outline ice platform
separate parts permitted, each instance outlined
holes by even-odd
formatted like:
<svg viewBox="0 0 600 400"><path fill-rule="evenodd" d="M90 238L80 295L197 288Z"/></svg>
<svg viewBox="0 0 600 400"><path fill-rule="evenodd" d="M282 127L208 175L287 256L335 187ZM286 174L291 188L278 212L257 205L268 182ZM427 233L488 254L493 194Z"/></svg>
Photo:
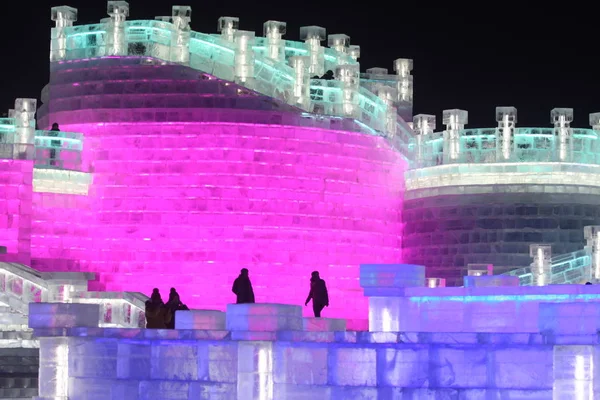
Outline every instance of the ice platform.
<svg viewBox="0 0 600 400"><path fill-rule="evenodd" d="M223 311L209 310L191 310L185 311L181 310L175 312L175 329L213 330L226 330L226 315Z"/></svg>
<svg viewBox="0 0 600 400"><path fill-rule="evenodd" d="M303 320L303 330L311 332L325 332L346 331L346 319L322 318L306 318L306 316Z"/></svg>

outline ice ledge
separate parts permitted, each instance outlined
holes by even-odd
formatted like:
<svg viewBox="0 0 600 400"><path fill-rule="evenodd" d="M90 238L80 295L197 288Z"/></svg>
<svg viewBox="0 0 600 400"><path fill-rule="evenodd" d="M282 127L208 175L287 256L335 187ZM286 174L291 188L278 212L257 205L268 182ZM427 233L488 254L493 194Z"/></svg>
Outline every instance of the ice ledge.
<svg viewBox="0 0 600 400"><path fill-rule="evenodd" d="M92 182L92 174L84 172L65 170L34 168L33 175L33 192L57 193L61 194L88 195L90 186Z"/></svg>

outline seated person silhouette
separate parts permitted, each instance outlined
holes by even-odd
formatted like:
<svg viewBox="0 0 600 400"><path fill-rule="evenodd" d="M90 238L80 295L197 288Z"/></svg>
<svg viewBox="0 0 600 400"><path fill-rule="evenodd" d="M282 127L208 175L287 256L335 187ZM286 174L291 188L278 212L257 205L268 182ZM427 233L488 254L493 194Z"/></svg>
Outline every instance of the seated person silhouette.
<svg viewBox="0 0 600 400"><path fill-rule="evenodd" d="M328 292L325 281L320 278L318 270L311 273L310 286L310 291L305 303L306 307L311 299L313 303L313 311L315 317L320 318L321 316L321 312L325 306L329 307L329 301Z"/></svg>
<svg viewBox="0 0 600 400"><path fill-rule="evenodd" d="M247 268L243 268L239 276L235 280L233 284L232 291L237 296L236 300L236 304L255 303L255 298L251 282L249 278L249 272Z"/></svg>

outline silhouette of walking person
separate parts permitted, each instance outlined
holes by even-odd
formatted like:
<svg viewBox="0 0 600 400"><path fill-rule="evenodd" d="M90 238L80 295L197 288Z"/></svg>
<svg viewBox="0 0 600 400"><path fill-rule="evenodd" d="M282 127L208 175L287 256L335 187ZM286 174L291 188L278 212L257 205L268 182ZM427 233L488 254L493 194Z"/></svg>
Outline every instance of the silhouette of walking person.
<svg viewBox="0 0 600 400"><path fill-rule="evenodd" d="M318 270L311 273L310 286L310 291L305 303L306 307L312 298L314 317L321 318L321 312L325 306L329 307L329 300L328 293L325 281L320 278Z"/></svg>
<svg viewBox="0 0 600 400"><path fill-rule="evenodd" d="M232 291L237 297L236 304L255 303L255 298L251 282L249 276L249 272L247 268L243 268L239 276L235 280L233 284Z"/></svg>

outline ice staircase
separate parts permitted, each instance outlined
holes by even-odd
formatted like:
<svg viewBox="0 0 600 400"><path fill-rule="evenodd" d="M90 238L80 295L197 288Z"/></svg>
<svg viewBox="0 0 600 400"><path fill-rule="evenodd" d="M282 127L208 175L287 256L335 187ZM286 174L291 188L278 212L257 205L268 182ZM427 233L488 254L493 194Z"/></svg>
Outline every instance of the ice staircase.
<svg viewBox="0 0 600 400"><path fill-rule="evenodd" d="M94 279L94 274L75 272L42 273L20 264L10 263L0 263L0 399L30 399L38 395L39 343L33 336L33 332L28 326L29 303L50 302L99 304L101 309L99 326L130 328L143 327L145 323L144 304L148 297L139 293L91 292L87 290L89 281Z"/></svg>

